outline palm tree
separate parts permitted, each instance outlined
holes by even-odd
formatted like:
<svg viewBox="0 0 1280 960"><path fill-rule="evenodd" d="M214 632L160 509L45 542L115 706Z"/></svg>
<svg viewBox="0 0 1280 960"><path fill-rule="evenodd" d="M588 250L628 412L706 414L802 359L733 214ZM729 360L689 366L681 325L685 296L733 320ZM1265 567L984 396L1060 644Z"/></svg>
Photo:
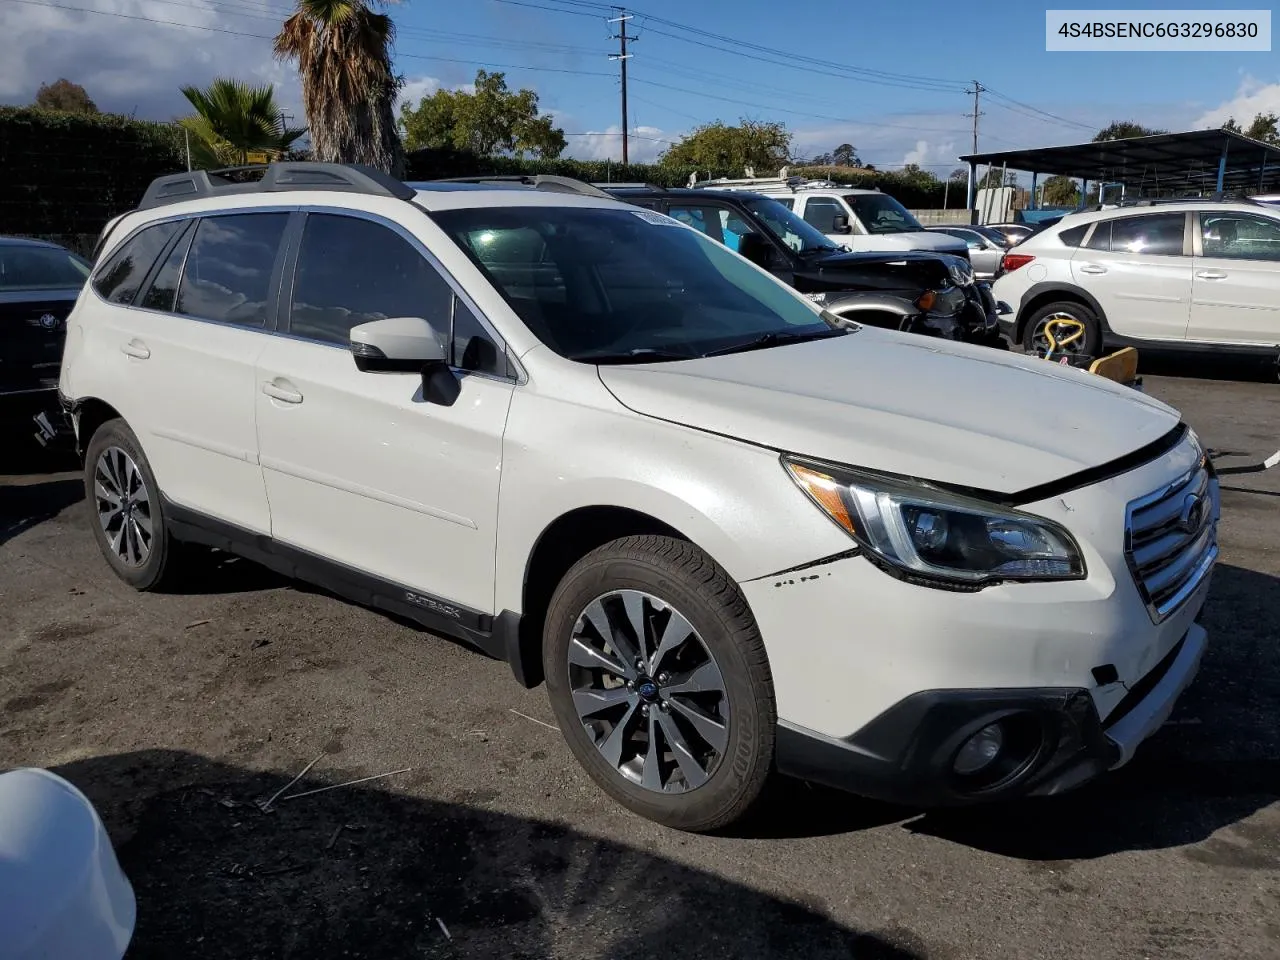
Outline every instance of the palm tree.
<svg viewBox="0 0 1280 960"><path fill-rule="evenodd" d="M394 116L394 102L403 81L392 69L390 50L396 31L391 17L373 10L365 0L297 0L297 6L273 42L276 58L297 62L315 160L365 164L396 175L402 175L403 151ZM369 0L380 5L385 0Z"/></svg>
<svg viewBox="0 0 1280 960"><path fill-rule="evenodd" d="M287 151L306 130L284 128L271 84L257 87L228 78L217 78L206 90L189 85L181 90L197 113L178 121L192 136L192 157L194 165L203 167L247 163L250 154L264 154L271 159Z"/></svg>

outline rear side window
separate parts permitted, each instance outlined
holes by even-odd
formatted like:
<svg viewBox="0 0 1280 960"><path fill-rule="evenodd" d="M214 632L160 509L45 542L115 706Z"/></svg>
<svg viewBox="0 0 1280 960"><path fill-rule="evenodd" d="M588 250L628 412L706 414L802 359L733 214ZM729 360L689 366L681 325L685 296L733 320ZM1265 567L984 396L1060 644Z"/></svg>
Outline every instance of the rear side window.
<svg viewBox="0 0 1280 960"><path fill-rule="evenodd" d="M1112 221L1110 251L1116 253L1181 256L1184 249L1185 213L1170 213L1122 218Z"/></svg>
<svg viewBox="0 0 1280 960"><path fill-rule="evenodd" d="M173 248L148 288L143 294L139 305L145 308L172 313L183 264L191 243L191 233L189 232Z"/></svg>
<svg viewBox="0 0 1280 960"><path fill-rule="evenodd" d="M97 273L92 281L95 289L104 299L116 304L131 304L152 266L170 240L184 224L178 220L146 227L123 244Z"/></svg>
<svg viewBox="0 0 1280 960"><path fill-rule="evenodd" d="M1061 231L1058 235L1062 243L1066 246L1075 248L1079 247L1089 226L1087 224Z"/></svg>
<svg viewBox="0 0 1280 960"><path fill-rule="evenodd" d="M1088 241L1085 245L1087 249L1105 251L1110 251L1111 235L1111 221L1096 223L1093 232Z"/></svg>
<svg viewBox="0 0 1280 960"><path fill-rule="evenodd" d="M265 327L272 298L271 281L277 256L289 215L285 213L252 213L212 217L201 220L197 226L186 260L174 307L176 313L201 319L255 328Z"/></svg>

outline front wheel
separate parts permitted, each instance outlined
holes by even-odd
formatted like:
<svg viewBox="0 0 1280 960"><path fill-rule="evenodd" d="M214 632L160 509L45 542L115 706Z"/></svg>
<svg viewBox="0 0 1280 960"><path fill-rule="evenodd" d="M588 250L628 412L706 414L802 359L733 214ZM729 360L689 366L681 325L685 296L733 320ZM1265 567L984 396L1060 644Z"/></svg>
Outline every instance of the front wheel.
<svg viewBox="0 0 1280 960"><path fill-rule="evenodd" d="M587 555L568 572L553 596L546 621L543 655L550 701L568 745L590 776L623 806L661 824L690 831L714 831L742 818L760 795L773 763L776 715L771 676L763 643L746 601L732 579L698 548L681 540L657 536L636 536L613 541Z"/></svg>

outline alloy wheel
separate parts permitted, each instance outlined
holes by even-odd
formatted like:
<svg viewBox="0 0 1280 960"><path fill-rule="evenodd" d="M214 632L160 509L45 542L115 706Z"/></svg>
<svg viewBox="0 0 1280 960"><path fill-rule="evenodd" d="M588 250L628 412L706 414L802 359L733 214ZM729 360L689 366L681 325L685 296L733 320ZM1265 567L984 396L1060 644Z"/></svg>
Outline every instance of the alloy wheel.
<svg viewBox="0 0 1280 960"><path fill-rule="evenodd" d="M694 627L678 610L652 594L635 590L616 590L591 601L577 618L569 643L567 667L574 706L585 729L606 762L632 783L657 793L681 793L698 788L711 779L727 750L729 738L729 700L720 666Z"/></svg>
<svg viewBox="0 0 1280 960"><path fill-rule="evenodd" d="M1056 312L1048 315L1038 322L1035 329L1032 342L1034 349L1042 355L1048 352L1050 345L1046 330L1054 325L1061 325L1054 333L1058 343L1055 355L1067 354L1078 355L1085 353L1088 337L1088 326L1076 330L1082 319L1064 312Z"/></svg>
<svg viewBox="0 0 1280 960"><path fill-rule="evenodd" d="M137 464L128 452L117 446L108 446L99 457L94 470L94 492L98 518L110 550L124 564L135 567L144 565L151 553L154 539L152 504L147 486Z"/></svg>

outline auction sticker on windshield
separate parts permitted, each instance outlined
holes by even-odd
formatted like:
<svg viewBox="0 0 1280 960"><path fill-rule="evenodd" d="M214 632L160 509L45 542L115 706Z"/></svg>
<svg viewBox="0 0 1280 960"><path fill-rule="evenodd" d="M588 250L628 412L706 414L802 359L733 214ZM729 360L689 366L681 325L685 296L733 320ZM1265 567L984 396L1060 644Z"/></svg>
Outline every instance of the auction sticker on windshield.
<svg viewBox="0 0 1280 960"><path fill-rule="evenodd" d="M1052 52L1120 51L1133 52L1190 51L1216 52L1227 51L1271 51L1271 10L1046 10L1046 50Z"/></svg>

